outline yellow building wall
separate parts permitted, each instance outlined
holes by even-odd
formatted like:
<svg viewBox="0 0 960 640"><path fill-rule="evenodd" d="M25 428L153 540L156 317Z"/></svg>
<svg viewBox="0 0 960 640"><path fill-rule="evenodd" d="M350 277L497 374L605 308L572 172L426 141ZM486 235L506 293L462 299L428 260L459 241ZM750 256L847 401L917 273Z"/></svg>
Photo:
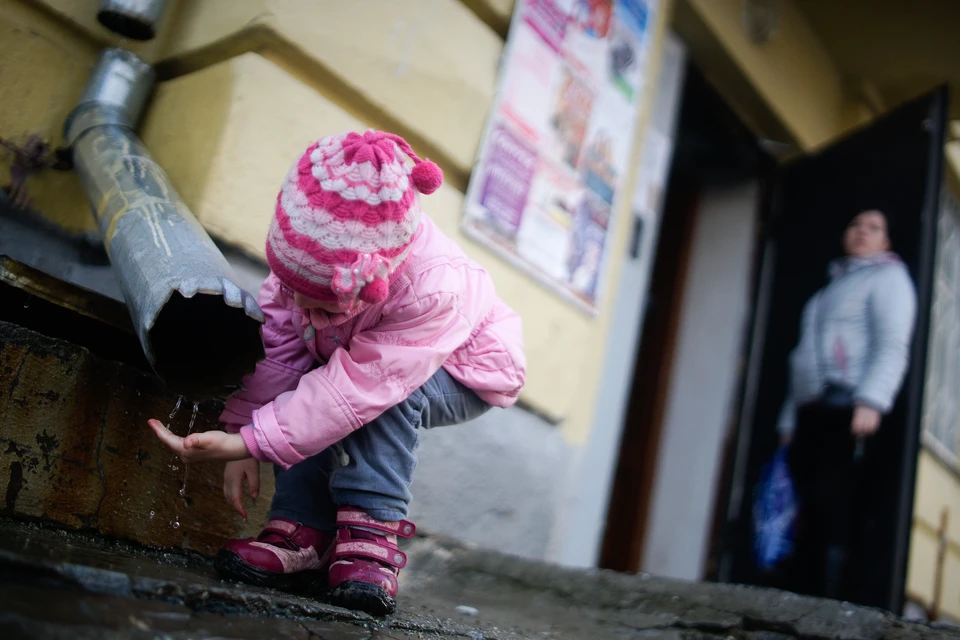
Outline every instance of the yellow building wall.
<svg viewBox="0 0 960 640"><path fill-rule="evenodd" d="M151 62L157 60L180 0L169 0L170 10L166 15L157 38L147 44L122 39L101 26L95 18L101 0L0 0L0 138L19 146L36 134L53 148L63 145L62 132L64 120L79 98L100 49L105 46L124 46ZM97 228L76 173L45 170L30 177L27 184L31 205L49 220L70 232L87 232ZM0 149L0 185L7 186L14 154L5 149Z"/></svg>
<svg viewBox="0 0 960 640"><path fill-rule="evenodd" d="M684 11L692 11L703 34L693 31L684 34L690 41L695 59L709 75L715 68L720 73L719 58L728 58L735 67L736 80L726 77L717 79L728 100L742 108L741 115L757 127L764 128L764 116L758 116L752 96L743 95L749 91L758 93L762 110L770 110L777 121L777 129L783 128L802 149L811 149L823 144L839 134L851 124L851 112L846 109L841 76L833 61L796 5L796 0L781 0L777 3L778 29L774 37L762 44L755 44L748 37L743 25L744 0L679 0Z"/></svg>
<svg viewBox="0 0 960 640"><path fill-rule="evenodd" d="M938 563L937 553L939 542L938 532L942 514L946 513L948 520L946 532L947 547L942 569L940 607L942 613L954 620L960 621L960 472L929 450L923 449L920 454L915 489L913 526L911 536L906 592L909 598L928 608L932 603ZM944 178L948 186L955 194L960 192L960 122L953 122L949 128L945 156Z"/></svg>
<svg viewBox="0 0 960 640"><path fill-rule="evenodd" d="M0 0L0 138L21 147L29 137L37 135L53 147L62 144L62 129L64 120L79 98L96 57L96 48L83 37L51 20L43 13L30 5L14 0ZM27 182L28 194L35 208L42 211L53 221L70 231L83 231L95 228L82 187L75 173L47 170L30 177ZM14 155L8 150L0 147L0 185L7 186Z"/></svg>
<svg viewBox="0 0 960 640"><path fill-rule="evenodd" d="M358 118L378 127L403 131L413 145L445 167L455 185L464 189L496 85L498 61L503 49L503 39L457 0L366 0L362 2L281 0L206 0L185 4L164 54L165 64L178 71L187 70L248 51L256 51L296 74L300 81L314 87Z"/></svg>
<svg viewBox="0 0 960 640"><path fill-rule="evenodd" d="M946 552L942 568L940 609L942 613L954 619L960 620L960 475L928 450L923 449L919 457L915 493L914 518L910 546L906 591L909 598L926 607L930 606L934 595L938 560L939 532L942 513L947 512L948 524L946 531Z"/></svg>
<svg viewBox="0 0 960 640"><path fill-rule="evenodd" d="M156 64L161 79L140 131L145 142L203 225L215 235L260 257L277 190L292 161L317 137L346 129L385 128L405 136L419 153L438 162L448 178L442 190L423 200L426 212L492 273L501 296L523 316L530 371L523 401L558 422L569 442L584 443L588 437L609 319L610 297L596 319L583 314L489 251L463 236L459 230L463 195L496 86L506 21L512 12L513 0L424 0L351 2L302 0L204 0L200 2L173 2L156 41L129 47ZM60 145L62 121L75 104L100 46L135 44L120 41L95 22L98 0L0 0L0 37L0 73L5 96L0 118L0 137L35 130ZM35 178L36 206L43 214L70 229L93 229L92 218L75 174L47 172ZM622 255L628 229L619 224L611 241L614 255ZM656 37L659 42L670 2L662 2ZM620 265L612 261L607 291L615 289ZM12 109L6 94L9 86L23 87ZM6 173L10 157L3 155L0 172Z"/></svg>

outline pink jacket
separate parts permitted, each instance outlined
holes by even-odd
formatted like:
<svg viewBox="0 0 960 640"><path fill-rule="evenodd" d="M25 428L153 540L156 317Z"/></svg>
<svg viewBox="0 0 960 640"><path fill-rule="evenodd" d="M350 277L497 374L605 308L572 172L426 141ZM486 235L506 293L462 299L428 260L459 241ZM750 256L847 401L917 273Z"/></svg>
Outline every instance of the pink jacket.
<svg viewBox="0 0 960 640"><path fill-rule="evenodd" d="M492 406L506 407L514 404L526 378L520 317L496 296L490 276L424 215L421 230L402 274L393 284L386 302L361 306L352 313L330 315L320 310L306 310L294 305L293 294L271 273L260 291L259 302L267 319L262 334L267 356L243 382L244 391L229 399L220 418L229 432L239 431L254 458L289 467L321 451L378 417L381 413L405 399L442 368Z"/></svg>

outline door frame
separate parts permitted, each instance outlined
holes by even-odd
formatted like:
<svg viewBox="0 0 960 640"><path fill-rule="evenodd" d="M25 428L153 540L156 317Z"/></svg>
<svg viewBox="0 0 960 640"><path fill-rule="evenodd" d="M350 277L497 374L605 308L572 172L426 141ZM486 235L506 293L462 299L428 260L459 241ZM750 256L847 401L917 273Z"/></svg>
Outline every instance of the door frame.
<svg viewBox="0 0 960 640"><path fill-rule="evenodd" d="M601 384L594 406L591 436L582 455L577 462L578 472L565 490L573 505L563 518L566 523L558 550L559 561L567 566L597 567L607 505L611 491L637 347L639 342L662 217L663 193L668 181L680 101L688 60L686 45L669 29L664 35L658 74L649 105L649 117L642 135L641 158L657 158L655 174L635 177L629 221L633 223L633 236L625 254L615 297L616 303L606 341Z"/></svg>
<svg viewBox="0 0 960 640"><path fill-rule="evenodd" d="M669 395L687 277L690 266L695 224L700 202L700 188L687 176L671 176L661 226L649 293L651 304L645 314L638 353L634 365L629 397L615 469L613 484L606 516L598 567L629 572L639 571L642 560L666 406Z"/></svg>
<svg viewBox="0 0 960 640"><path fill-rule="evenodd" d="M938 132L930 129L932 120L936 119L945 123L948 116L948 91L943 86L907 104L927 100L931 100L931 112L922 124L937 137L931 141L928 153L929 170L925 178L927 194L937 194L927 198L917 218L920 225L917 269L915 276L918 310L911 354L911 366L900 392L901 402L905 403L905 422L908 432L904 436L904 445L900 450L902 481L898 487L890 591L883 606L895 613L902 612L905 601L906 577L912 527L917 464L921 448L919 435L928 351L930 309L935 262L937 211L943 172L943 152L946 135L946 125ZM749 343L748 365L743 378L739 414L730 474L725 480L723 510L726 519L717 526L719 553L718 568L713 578L725 583L732 580L737 544L747 532L748 524L743 521L747 496L747 482L759 385L762 373L777 258L776 231L771 228L765 240L757 281L752 334ZM816 153L821 153L896 114L899 108L844 135ZM781 189L774 185L765 219L772 219L780 208ZM804 156L795 162L809 160L811 156Z"/></svg>
<svg viewBox="0 0 960 640"><path fill-rule="evenodd" d="M599 566L622 571L641 570L654 495L667 406L669 400L687 277L691 262L696 219L704 186L719 176L729 182L731 166L738 173L748 166L751 179L764 179L767 164L756 137L696 63L691 59L685 79L685 100L695 100L689 124L695 144L688 147L687 168L674 163L669 180L649 297L652 306L644 319L640 344L633 370L628 407L623 418L622 433L605 523ZM718 154L702 152L713 144L724 155L718 163ZM683 142L682 133L677 131L678 147ZM701 141L704 134L709 142L706 148ZM703 134L707 129L721 133ZM703 120L705 112L711 120Z"/></svg>

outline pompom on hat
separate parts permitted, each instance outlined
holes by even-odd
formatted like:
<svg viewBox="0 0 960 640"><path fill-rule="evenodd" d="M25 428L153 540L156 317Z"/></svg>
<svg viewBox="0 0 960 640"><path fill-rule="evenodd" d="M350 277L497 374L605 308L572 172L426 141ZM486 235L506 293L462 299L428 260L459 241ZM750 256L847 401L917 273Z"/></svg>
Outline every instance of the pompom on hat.
<svg viewBox="0 0 960 640"><path fill-rule="evenodd" d="M387 298L391 282L397 277L419 232L421 214L418 193L429 195L442 185L443 173L435 163L418 157L403 138L386 132L369 131L363 134L353 132L324 138L309 147L291 169L278 196L275 214L268 234L266 250L268 264L281 282L300 294L319 301L335 303L346 309L353 309L359 301L378 304Z"/></svg>

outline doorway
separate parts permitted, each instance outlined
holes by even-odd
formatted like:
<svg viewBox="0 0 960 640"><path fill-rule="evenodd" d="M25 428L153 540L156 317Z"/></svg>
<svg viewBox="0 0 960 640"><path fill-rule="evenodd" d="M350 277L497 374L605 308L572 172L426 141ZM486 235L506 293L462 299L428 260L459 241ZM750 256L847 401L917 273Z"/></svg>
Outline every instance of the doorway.
<svg viewBox="0 0 960 640"><path fill-rule="evenodd" d="M721 581L777 586L795 591L792 580L775 572L757 570L753 557L751 528L752 502L750 498L763 466L777 447L777 422L786 398L788 355L798 341L801 313L808 299L827 282L828 265L841 254L841 239L850 219L861 210L880 210L889 222L889 236L916 289L917 311L907 373L893 404L858 465L869 494L856 502L857 517L852 520L851 600L859 604L886 608L897 613L902 610L922 407L935 244L947 103L946 91L941 89L907 104L812 155L803 156L778 168L770 205L770 225L764 239L763 285L759 288L756 307L757 331L753 333L730 483L727 492L718 577Z"/></svg>
<svg viewBox="0 0 960 640"><path fill-rule="evenodd" d="M636 357L599 562L601 567L625 571L643 570L680 578L701 579L709 537L722 449L742 367L742 348L750 306L764 179L773 162L695 66L687 68L673 158L640 343Z"/></svg>

